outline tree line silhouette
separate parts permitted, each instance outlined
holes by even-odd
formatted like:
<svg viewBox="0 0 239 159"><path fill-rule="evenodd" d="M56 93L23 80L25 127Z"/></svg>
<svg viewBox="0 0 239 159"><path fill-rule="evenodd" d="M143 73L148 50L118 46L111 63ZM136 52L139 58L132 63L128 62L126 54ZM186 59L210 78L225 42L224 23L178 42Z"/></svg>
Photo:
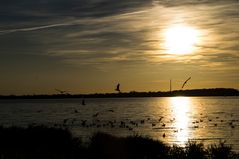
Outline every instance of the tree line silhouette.
<svg viewBox="0 0 239 159"><path fill-rule="evenodd" d="M108 98L127 97L164 97L183 96L239 96L239 92L237 89L229 88L213 88L209 89L202 89L182 90L178 90L163 92L160 91L156 92L150 92L152 91L146 92L141 92L133 91L129 92L109 93L103 93L83 94L68 94L70 93L65 94L61 93L62 94L54 94L48 95L50 94L40 95L19 95L21 96L13 95L6 95L8 96L2 95L1 94L0 99L45 99L70 98L83 98L81 97L88 98Z"/></svg>

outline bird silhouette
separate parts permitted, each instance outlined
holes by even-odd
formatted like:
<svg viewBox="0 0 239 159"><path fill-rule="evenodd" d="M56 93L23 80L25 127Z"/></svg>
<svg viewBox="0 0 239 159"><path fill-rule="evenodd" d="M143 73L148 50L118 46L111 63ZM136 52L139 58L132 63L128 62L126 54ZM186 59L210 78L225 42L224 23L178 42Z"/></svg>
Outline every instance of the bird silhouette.
<svg viewBox="0 0 239 159"><path fill-rule="evenodd" d="M85 101L86 100L82 99L82 103L80 104L85 105Z"/></svg>
<svg viewBox="0 0 239 159"><path fill-rule="evenodd" d="M190 76L184 83L183 82L182 89L183 89L186 84L191 78Z"/></svg>
<svg viewBox="0 0 239 159"><path fill-rule="evenodd" d="M115 91L121 92L120 89L120 84L118 83L116 87Z"/></svg>
<svg viewBox="0 0 239 159"><path fill-rule="evenodd" d="M164 132L163 137L164 139L166 136Z"/></svg>
<svg viewBox="0 0 239 159"><path fill-rule="evenodd" d="M99 112L98 112L94 114L93 113L92 117L97 117L99 114Z"/></svg>
<svg viewBox="0 0 239 159"><path fill-rule="evenodd" d="M67 91L56 89L54 90L60 93L58 94L65 95L69 95L71 94Z"/></svg>
<svg viewBox="0 0 239 159"><path fill-rule="evenodd" d="M60 90L58 89L54 89L61 94L64 94L68 92Z"/></svg>

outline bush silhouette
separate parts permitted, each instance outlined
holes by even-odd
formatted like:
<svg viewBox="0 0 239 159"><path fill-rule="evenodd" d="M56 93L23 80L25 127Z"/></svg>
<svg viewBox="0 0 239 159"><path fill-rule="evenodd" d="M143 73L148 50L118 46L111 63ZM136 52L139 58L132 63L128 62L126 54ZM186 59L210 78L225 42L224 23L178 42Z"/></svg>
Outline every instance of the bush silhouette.
<svg viewBox="0 0 239 159"><path fill-rule="evenodd" d="M167 145L159 141L146 137L139 136L117 137L103 133L97 133L92 136L88 144L83 144L79 138L74 138L69 130L60 128L51 128L43 126L30 126L27 128L12 127L6 128L0 127L0 158L3 159L55 159L239 159L239 154L232 151L231 147L221 143L217 145L212 145L207 148L201 143L197 143L193 141L189 141L186 145L186 147L180 147L176 145L172 146Z"/></svg>

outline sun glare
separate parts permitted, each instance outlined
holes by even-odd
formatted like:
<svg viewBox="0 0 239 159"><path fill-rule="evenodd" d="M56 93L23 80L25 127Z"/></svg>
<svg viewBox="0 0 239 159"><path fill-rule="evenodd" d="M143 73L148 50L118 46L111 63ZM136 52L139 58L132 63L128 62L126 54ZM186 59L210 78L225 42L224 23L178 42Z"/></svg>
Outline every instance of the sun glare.
<svg viewBox="0 0 239 159"><path fill-rule="evenodd" d="M189 134L188 133L188 125L189 121L188 114L186 114L190 111L190 107L191 101L190 103L190 98L186 97L173 97L172 99L171 97L171 102L174 114L175 120L175 126L178 131L178 133L176 135L176 140L178 140L180 144L184 144L188 139Z"/></svg>
<svg viewBox="0 0 239 159"><path fill-rule="evenodd" d="M192 27L180 25L181 26L174 26L167 29L166 29L164 37L165 39L165 49L166 49L168 54L176 54L180 55L185 54L189 54L193 52L195 48L195 45L198 41L198 31Z"/></svg>

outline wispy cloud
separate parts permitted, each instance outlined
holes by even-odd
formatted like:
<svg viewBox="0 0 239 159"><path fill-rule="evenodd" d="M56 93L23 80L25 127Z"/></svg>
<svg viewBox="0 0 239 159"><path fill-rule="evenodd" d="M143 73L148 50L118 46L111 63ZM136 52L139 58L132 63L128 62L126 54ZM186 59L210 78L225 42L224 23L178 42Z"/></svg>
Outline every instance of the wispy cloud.
<svg viewBox="0 0 239 159"><path fill-rule="evenodd" d="M206 75L209 71L213 70L225 78L224 73L235 78L234 73L239 71L237 67L239 60L239 45L238 41L239 35L239 31L238 27L239 23L239 4L237 0L203 0L199 1L189 0L172 1L166 0L98 0L46 0L40 1L26 0L22 1L12 0L2 2L0 8L1 12L0 17L0 56L11 62L12 56L33 57L31 61L37 61L37 57L41 56L41 63L49 64L49 58L53 61L59 61L65 69L69 66L87 69L89 73L95 69L98 69L102 71L109 72L113 69L130 69L144 71L146 72L153 69L154 77L159 72L165 75L167 70L174 71L183 71L186 67L188 72L198 70ZM194 54L179 56L171 55L167 54L163 44L165 39L163 32L172 25L183 23L193 27L200 31L200 37L201 41L195 45L196 49ZM19 65L22 61L13 61Z"/></svg>

